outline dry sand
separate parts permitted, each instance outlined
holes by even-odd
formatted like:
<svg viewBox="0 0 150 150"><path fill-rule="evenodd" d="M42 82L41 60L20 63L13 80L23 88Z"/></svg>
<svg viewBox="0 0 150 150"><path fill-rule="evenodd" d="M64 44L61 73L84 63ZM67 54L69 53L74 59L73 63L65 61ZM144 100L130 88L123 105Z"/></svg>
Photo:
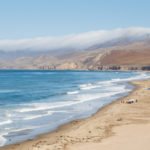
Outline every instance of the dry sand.
<svg viewBox="0 0 150 150"><path fill-rule="evenodd" d="M115 134L115 136L112 136L105 139L101 142L97 143L90 142L85 144L85 143L71 145L67 146L66 150L140 150L144 149L145 150L149 150L150 148L150 124L137 124L135 125L127 125L119 127L118 127L113 130Z"/></svg>
<svg viewBox="0 0 150 150"><path fill-rule="evenodd" d="M91 117L83 120L74 121L59 128L58 130L51 133L39 136L38 138L21 143L0 148L0 150L93 150L91 149L98 150L132 150L142 150L140 149L149 150L150 148L150 90L144 89L150 87L150 81L137 81L133 83L137 86L136 90L135 90L126 97L125 97L120 100L125 100L133 98L138 99L138 103L129 104L121 103L119 100L103 108Z"/></svg>

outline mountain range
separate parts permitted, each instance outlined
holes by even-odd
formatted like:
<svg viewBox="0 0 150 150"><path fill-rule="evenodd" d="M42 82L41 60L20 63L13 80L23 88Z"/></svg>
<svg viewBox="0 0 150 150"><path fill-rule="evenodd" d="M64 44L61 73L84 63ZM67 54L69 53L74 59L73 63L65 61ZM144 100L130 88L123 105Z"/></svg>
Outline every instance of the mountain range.
<svg viewBox="0 0 150 150"><path fill-rule="evenodd" d="M5 40L0 40L0 68L3 69L73 69L104 70L140 70L140 69L144 70L144 68L149 70L150 62L150 28L125 28L127 29L104 30L96 31L85 33L66 36L58 37L50 37L27 39Z"/></svg>

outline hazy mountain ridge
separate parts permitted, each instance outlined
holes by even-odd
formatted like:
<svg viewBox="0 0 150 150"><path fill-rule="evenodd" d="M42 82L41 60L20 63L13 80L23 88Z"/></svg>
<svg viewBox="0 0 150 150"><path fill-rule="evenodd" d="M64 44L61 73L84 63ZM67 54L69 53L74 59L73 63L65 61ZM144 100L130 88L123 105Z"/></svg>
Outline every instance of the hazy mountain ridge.
<svg viewBox="0 0 150 150"><path fill-rule="evenodd" d="M85 36L86 34L81 35L77 35L68 42L68 46L70 41L74 44L69 48L69 46L63 47L56 46L56 49L49 49L44 50L44 45L42 50L29 49L17 50L10 50L10 46L8 51L4 50L0 51L0 68L3 69L138 69L145 65L148 66L150 65L150 30L138 29L139 30L128 29L124 30L117 30L110 32L100 32L100 34L94 33L87 34L92 36L91 38ZM1 42L0 43L0 49L6 45ZM103 40L103 35L104 37L105 40ZM93 40L92 38L97 37ZM134 33L129 33L132 31ZM113 33L115 34L113 38ZM27 45L23 47L28 47ZM118 36L117 34L121 34ZM89 44L87 44L89 40ZM109 34L111 37L110 39ZM17 41L14 42L17 43ZM17 45L14 46L17 47ZM42 42L43 44L43 39ZM31 46L31 41L30 44Z"/></svg>
<svg viewBox="0 0 150 150"><path fill-rule="evenodd" d="M63 55L58 57L54 57L49 54L45 55L42 55L34 57L20 57L16 59L9 61L5 62L5 61L1 62L1 68L22 69L100 69L101 66L114 66L112 65L119 66L135 66L150 65L150 44L142 42L140 43L134 43L127 45L119 46L115 46L107 48L101 48L88 51L77 52L73 53L66 54L65 57Z"/></svg>

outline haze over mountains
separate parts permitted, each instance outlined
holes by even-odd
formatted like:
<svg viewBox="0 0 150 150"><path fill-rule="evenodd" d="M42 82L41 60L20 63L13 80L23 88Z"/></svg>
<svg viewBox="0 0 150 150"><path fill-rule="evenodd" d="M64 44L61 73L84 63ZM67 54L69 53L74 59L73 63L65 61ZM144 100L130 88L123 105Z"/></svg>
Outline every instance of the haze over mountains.
<svg viewBox="0 0 150 150"><path fill-rule="evenodd" d="M0 40L0 68L3 69L118 69L115 67L120 67L124 69L137 69L143 66L150 66L150 28L125 28L127 29L103 30L90 32L79 34L65 36L59 37L45 37L29 39L4 40Z"/></svg>

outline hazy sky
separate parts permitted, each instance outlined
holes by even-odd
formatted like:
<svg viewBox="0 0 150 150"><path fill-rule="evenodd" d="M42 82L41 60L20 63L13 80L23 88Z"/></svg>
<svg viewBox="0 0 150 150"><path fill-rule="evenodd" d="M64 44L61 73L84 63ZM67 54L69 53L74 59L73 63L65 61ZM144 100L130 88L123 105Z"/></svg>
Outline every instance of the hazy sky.
<svg viewBox="0 0 150 150"><path fill-rule="evenodd" d="M50 36L62 36L70 34L75 34L83 32L99 30L104 29L109 29L129 27L150 27L150 0L0 0L0 39L17 39Z"/></svg>

